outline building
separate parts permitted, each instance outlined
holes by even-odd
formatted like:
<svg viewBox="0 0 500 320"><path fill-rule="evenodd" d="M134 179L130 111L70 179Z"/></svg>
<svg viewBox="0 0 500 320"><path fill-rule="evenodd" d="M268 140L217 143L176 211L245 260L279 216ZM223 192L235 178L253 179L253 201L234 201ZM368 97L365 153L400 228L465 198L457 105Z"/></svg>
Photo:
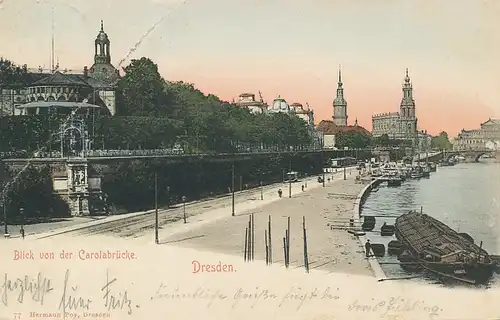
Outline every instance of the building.
<svg viewBox="0 0 500 320"><path fill-rule="evenodd" d="M16 115L37 114L41 111L66 110L69 104L62 102L71 102L73 106L79 103L85 103L106 108L107 112L102 112L116 115L116 107L115 88L120 76L118 70L111 64L110 43L108 36L104 31L101 20L101 28L94 42L95 46L94 62L90 70L85 66L82 73L73 73L66 71L53 70L49 73L45 73L41 70L37 72L30 72L25 83L10 83L0 84L0 115L7 116ZM41 104L37 106L36 102L49 102L52 107L59 105L60 108L44 108L48 104ZM30 106L22 106L27 103ZM92 106L92 110L97 109Z"/></svg>
<svg viewBox="0 0 500 320"><path fill-rule="evenodd" d="M467 130L463 129L461 131L453 142L453 150L483 150L487 149L494 150L500 150L500 119L493 119L489 118L486 122L480 124L480 128L471 130Z"/></svg>
<svg viewBox="0 0 500 320"><path fill-rule="evenodd" d="M415 102L413 96L413 87L408 73L408 69L406 69L406 75L402 87L403 95L400 106L399 112L393 112L376 114L372 116L372 133L373 137L379 137L387 133L390 139L407 140L415 140L417 133L417 124L418 120L416 117Z"/></svg>
<svg viewBox="0 0 500 320"><path fill-rule="evenodd" d="M238 96L238 101L234 102L237 105L241 107L246 108L252 113L257 114L262 113L266 110L268 106L267 105L263 100L261 96L260 96L260 100L256 100L255 94L249 93L243 93ZM259 94L260 95L260 91Z"/></svg>
<svg viewBox="0 0 500 320"><path fill-rule="evenodd" d="M302 119L311 126L314 126L314 112L306 102L307 107L306 108L300 103L296 103L288 104L286 100L278 96L268 108L266 111L268 113L285 113L297 116Z"/></svg>
<svg viewBox="0 0 500 320"><path fill-rule="evenodd" d="M341 70L339 66L337 94L333 102L333 122L338 126L347 126L348 115L347 114L347 102L344 97L343 90L343 85L341 75Z"/></svg>
<svg viewBox="0 0 500 320"><path fill-rule="evenodd" d="M359 133L363 134L370 135L370 132L361 126L358 125L357 119L356 118L354 125L338 126L334 121L328 120L323 120L319 123L317 127L317 131L321 133L322 137L323 144L323 148L328 149L335 149L336 142L339 134L344 133Z"/></svg>
<svg viewBox="0 0 500 320"><path fill-rule="evenodd" d="M293 114L307 122L309 125L314 126L314 112L306 102L306 108L300 103L296 103L288 104L287 101L279 96L273 100L273 102L270 106L264 101L260 92L259 93L259 100L257 100L255 94L251 93L243 93L239 95L237 101L233 101L236 105L240 107L247 108L250 112L255 114L266 113L282 113Z"/></svg>

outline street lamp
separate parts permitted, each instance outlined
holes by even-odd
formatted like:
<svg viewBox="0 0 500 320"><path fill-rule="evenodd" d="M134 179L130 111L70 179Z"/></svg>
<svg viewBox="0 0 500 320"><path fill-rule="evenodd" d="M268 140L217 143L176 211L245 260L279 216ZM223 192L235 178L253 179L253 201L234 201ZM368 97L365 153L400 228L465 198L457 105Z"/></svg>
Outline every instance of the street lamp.
<svg viewBox="0 0 500 320"><path fill-rule="evenodd" d="M20 210L21 222L21 226L20 230L21 234L21 236L24 240L25 234L24 225L25 219L24 208L21 207Z"/></svg>
<svg viewBox="0 0 500 320"><path fill-rule="evenodd" d="M157 178L157 174L155 171L155 178L154 176L155 182L154 181L155 185L155 243L158 244L159 244L159 237L158 232L159 226L158 207L158 193Z"/></svg>
<svg viewBox="0 0 500 320"><path fill-rule="evenodd" d="M182 196L183 206L183 217L184 223L187 223L186 218L186 200L187 200L186 196Z"/></svg>
<svg viewBox="0 0 500 320"><path fill-rule="evenodd" d="M167 191L167 209L169 209L170 203L170 186L168 186L166 187Z"/></svg>
<svg viewBox="0 0 500 320"><path fill-rule="evenodd" d="M261 200L263 200L263 183L264 182L260 181L260 192Z"/></svg>
<svg viewBox="0 0 500 320"><path fill-rule="evenodd" d="M8 238L10 236L8 232L7 217L7 205L6 200L4 195L3 207L4 223L4 237Z"/></svg>
<svg viewBox="0 0 500 320"><path fill-rule="evenodd" d="M232 184L231 188L232 196L232 216L235 216L235 168L234 163L233 161L232 168Z"/></svg>

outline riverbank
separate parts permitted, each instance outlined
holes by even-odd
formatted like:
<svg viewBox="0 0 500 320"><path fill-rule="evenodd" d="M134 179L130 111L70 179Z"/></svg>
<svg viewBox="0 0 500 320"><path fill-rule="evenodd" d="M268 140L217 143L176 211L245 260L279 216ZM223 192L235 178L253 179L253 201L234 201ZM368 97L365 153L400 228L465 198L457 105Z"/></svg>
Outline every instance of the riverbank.
<svg viewBox="0 0 500 320"><path fill-rule="evenodd" d="M364 187L359 194L356 200L355 205L353 211L353 217L354 221L360 221L362 224L362 207L365 202L369 196L372 190L380 184L380 180L376 179L369 182L369 184ZM382 279L387 278L379 263L376 257L369 257L368 261L374 274L377 279ZM368 237L364 236L359 236L358 241L363 248L368 239Z"/></svg>
<svg viewBox="0 0 500 320"><path fill-rule="evenodd" d="M373 274L368 261L365 257L364 250L357 238L343 229L331 228L343 223L347 227L351 218L357 197L365 185L355 181L355 172L346 175L347 180L343 180L343 175L340 170L324 188L317 182L310 184L304 192L300 190L288 199L287 189L283 189L283 198L275 198L269 202L260 202L244 211L239 211L234 218L226 213L218 217L207 215L188 225L172 226L160 230L160 244L188 247L195 249L239 256L243 261L245 231L250 214L254 213L255 229L255 260L265 260L264 232L268 227L269 215L272 222L272 262L283 265L283 242L288 216L291 220L290 249L290 268L303 268L303 250L302 217L306 217L306 224L308 239L308 253L310 269L328 273L335 272L372 276ZM327 179L332 178L332 174L328 174Z"/></svg>

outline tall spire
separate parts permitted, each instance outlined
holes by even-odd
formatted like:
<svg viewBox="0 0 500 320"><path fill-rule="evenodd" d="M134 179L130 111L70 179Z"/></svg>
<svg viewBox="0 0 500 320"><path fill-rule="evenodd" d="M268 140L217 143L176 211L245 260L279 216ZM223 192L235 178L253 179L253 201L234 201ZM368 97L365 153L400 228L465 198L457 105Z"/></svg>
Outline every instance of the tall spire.
<svg viewBox="0 0 500 320"><path fill-rule="evenodd" d="M103 25L103 20L101 20L101 30L99 31L104 32Z"/></svg>
<svg viewBox="0 0 500 320"><path fill-rule="evenodd" d="M334 113L333 118L336 125L341 126L347 126L347 103L344 97L343 92L343 86L341 72L341 67L339 64L338 77L338 82L337 93L336 97L333 102Z"/></svg>
<svg viewBox="0 0 500 320"><path fill-rule="evenodd" d="M342 83L341 70L341 65L339 65L338 78L338 83L339 87L342 87Z"/></svg>

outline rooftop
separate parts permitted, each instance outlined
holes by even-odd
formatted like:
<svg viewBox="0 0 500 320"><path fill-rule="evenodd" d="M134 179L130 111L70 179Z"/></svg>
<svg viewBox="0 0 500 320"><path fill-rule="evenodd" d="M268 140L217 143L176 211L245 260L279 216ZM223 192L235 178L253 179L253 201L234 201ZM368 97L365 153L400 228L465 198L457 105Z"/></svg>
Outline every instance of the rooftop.
<svg viewBox="0 0 500 320"><path fill-rule="evenodd" d="M323 120L318 124L317 129L324 134L334 134L351 132L354 133L363 133L369 135L370 135L370 132L364 128L360 126L352 125L344 126L340 126L336 125L333 121L329 120Z"/></svg>

